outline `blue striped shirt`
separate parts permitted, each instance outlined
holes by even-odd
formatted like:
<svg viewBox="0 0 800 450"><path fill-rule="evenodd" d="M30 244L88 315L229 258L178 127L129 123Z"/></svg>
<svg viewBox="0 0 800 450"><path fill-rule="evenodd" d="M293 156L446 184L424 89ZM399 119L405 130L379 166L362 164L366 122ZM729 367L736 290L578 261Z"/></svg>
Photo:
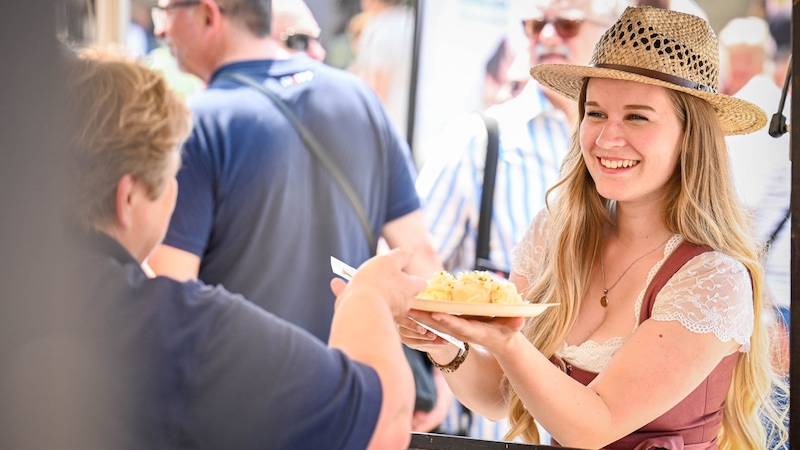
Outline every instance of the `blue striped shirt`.
<svg viewBox="0 0 800 450"><path fill-rule="evenodd" d="M498 119L499 151L491 229L490 260L501 267L511 268L511 252L515 244L521 239L538 211L544 207L545 191L558 181L560 165L568 149L569 129L565 114L550 104L536 83L532 80L520 95L507 102L489 109L486 114ZM473 269L486 153L486 129L478 114L472 114L453 124L441 135L437 145L420 172L416 186L422 200L426 221L446 270L456 273Z"/></svg>

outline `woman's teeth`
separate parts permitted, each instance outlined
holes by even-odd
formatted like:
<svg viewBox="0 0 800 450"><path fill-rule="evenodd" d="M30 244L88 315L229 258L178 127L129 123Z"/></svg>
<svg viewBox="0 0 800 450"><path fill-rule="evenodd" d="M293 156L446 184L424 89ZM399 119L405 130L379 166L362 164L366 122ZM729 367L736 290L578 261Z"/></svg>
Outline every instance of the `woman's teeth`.
<svg viewBox="0 0 800 450"><path fill-rule="evenodd" d="M600 164L604 167L612 169L622 168L626 168L631 167L638 164L640 161L630 160L612 160L600 159Z"/></svg>

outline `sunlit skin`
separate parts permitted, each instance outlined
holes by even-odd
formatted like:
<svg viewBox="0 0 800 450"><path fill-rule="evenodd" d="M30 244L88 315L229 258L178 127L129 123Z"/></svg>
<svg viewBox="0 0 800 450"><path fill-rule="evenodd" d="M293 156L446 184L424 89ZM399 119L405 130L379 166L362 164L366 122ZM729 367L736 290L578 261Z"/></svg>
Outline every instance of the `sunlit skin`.
<svg viewBox="0 0 800 450"><path fill-rule="evenodd" d="M147 245L149 249L147 253L148 256L156 246L162 242L165 236L168 225L175 207L178 193L178 185L176 177L181 164L180 152L176 149L170 157L171 160L168 169L168 180L166 186L157 198L151 200L148 198L143 203L143 214L138 220L151 222L153 230L159 230L159 232L154 232L149 238Z"/></svg>
<svg viewBox="0 0 800 450"><path fill-rule="evenodd" d="M117 200L117 225L112 227L106 227L102 230L116 239L132 254L137 261L143 262L163 239L166 233L167 227L175 206L178 192L176 176L181 164L180 152L175 148L169 157L169 164L166 168L165 183L155 197L140 180L132 174L127 174L119 181L116 194Z"/></svg>
<svg viewBox="0 0 800 450"><path fill-rule="evenodd" d="M665 88L629 81L594 78L588 82L584 116L581 123L580 140L584 160L600 195L626 205L647 204L657 204L663 193L668 180L675 172L678 162L683 132L673 104Z"/></svg>
<svg viewBox="0 0 800 450"><path fill-rule="evenodd" d="M198 4L166 10L163 24L155 27L154 34L165 42L181 70L192 74L208 82L216 67L213 61L209 55L218 55L221 47L219 41L209 42L209 35L219 35L221 28L220 16L222 14L215 2L209 1L204 1ZM167 0L159 0L158 5L163 6L178 2Z"/></svg>

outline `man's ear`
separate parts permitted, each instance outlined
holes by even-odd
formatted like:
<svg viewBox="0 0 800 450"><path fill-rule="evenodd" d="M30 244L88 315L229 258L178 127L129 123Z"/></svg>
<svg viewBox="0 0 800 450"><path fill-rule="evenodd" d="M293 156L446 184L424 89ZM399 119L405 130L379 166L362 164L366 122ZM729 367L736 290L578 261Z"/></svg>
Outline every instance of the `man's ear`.
<svg viewBox="0 0 800 450"><path fill-rule="evenodd" d="M132 226L133 216L134 197L135 193L136 181L132 174L125 174L119 181L117 186L115 199L116 201L116 210L117 220L120 226L124 229L128 229Z"/></svg>
<svg viewBox="0 0 800 450"><path fill-rule="evenodd" d="M218 4L212 0L204 1L198 5L204 17L205 22L206 26L218 27L220 22L222 18L222 13Z"/></svg>

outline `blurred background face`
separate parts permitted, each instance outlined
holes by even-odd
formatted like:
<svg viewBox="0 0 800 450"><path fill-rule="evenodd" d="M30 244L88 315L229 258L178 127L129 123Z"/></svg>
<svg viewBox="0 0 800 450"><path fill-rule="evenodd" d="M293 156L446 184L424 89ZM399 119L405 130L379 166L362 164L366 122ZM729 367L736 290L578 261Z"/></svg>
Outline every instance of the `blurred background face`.
<svg viewBox="0 0 800 450"><path fill-rule="evenodd" d="M527 7L524 14L523 27L529 40L531 64L548 63L587 64L590 59L594 46L602 34L614 21L599 6L609 5L609 1L597 0L538 0Z"/></svg>
<svg viewBox="0 0 800 450"><path fill-rule="evenodd" d="M765 56L763 51L756 48L744 46L738 46L727 49L724 62L721 66L724 71L721 75L722 79L722 93L729 95L734 95L753 77L765 72Z"/></svg>
<svg viewBox="0 0 800 450"><path fill-rule="evenodd" d="M152 15L154 26L154 34L165 42L181 70L195 75L207 81L208 71L200 62L199 56L202 52L198 47L202 47L204 43L199 32L202 28L195 25L197 20L203 20L200 16L195 14L201 1L171 0L159 0L157 7L153 8Z"/></svg>
<svg viewBox="0 0 800 450"><path fill-rule="evenodd" d="M273 21L272 26L272 36L282 44L286 49L293 52L300 51L305 52L314 59L321 61L325 59L327 53L319 41L321 30L309 7L301 0L275 0L272 4Z"/></svg>
<svg viewBox="0 0 800 450"><path fill-rule="evenodd" d="M486 68L486 73L483 85L483 93L484 107L500 103L510 98L502 93L507 82L508 69L511 65L513 56L506 41L504 39L487 63Z"/></svg>
<svg viewBox="0 0 800 450"><path fill-rule="evenodd" d="M772 76L774 71L774 58L776 50L776 44L770 32L768 23L763 19L756 17L734 18L722 29L719 35L720 49L720 92L729 95L734 95L755 76L762 75Z"/></svg>

